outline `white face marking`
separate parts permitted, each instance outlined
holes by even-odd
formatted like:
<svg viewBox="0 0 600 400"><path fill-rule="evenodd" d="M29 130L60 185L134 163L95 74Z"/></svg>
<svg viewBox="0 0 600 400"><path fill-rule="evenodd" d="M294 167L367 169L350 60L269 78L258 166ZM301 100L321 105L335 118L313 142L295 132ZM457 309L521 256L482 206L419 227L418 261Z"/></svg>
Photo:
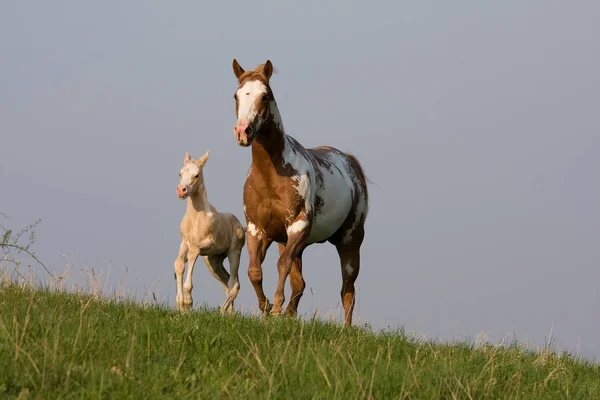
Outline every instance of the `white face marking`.
<svg viewBox="0 0 600 400"><path fill-rule="evenodd" d="M288 235L303 231L307 226L309 224L304 220L297 220L291 225L287 228L287 231Z"/></svg>
<svg viewBox="0 0 600 400"><path fill-rule="evenodd" d="M350 263L347 263L345 266L345 268L346 272L350 275L352 274L354 270Z"/></svg>
<svg viewBox="0 0 600 400"><path fill-rule="evenodd" d="M249 222L247 226L247 231L253 236L257 238L259 233L257 227L251 222Z"/></svg>
<svg viewBox="0 0 600 400"><path fill-rule="evenodd" d="M247 81L236 93L238 100L238 121L242 120L250 122L253 122L257 114L255 105L258 97L267 92L266 86L258 80Z"/></svg>
<svg viewBox="0 0 600 400"><path fill-rule="evenodd" d="M187 187L188 191L191 189L190 186L193 178L200 173L200 169L197 164L191 162L187 162L180 171L181 175L180 180L180 184Z"/></svg>

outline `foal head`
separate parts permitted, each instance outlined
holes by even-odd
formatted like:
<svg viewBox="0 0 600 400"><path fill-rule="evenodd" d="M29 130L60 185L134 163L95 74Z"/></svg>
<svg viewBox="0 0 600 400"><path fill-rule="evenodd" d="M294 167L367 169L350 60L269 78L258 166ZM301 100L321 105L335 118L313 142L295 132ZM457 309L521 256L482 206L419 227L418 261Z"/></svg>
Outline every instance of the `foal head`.
<svg viewBox="0 0 600 400"><path fill-rule="evenodd" d="M186 152L183 166L179 173L180 179L179 185L176 188L177 195L181 199L185 199L189 196L198 192L204 185L202 170L209 156L210 151L207 151L200 159L196 160L191 159L189 152Z"/></svg>
<svg viewBox="0 0 600 400"><path fill-rule="evenodd" d="M238 88L234 95L236 102L236 108L237 122L233 130L239 145L245 147L249 146L259 133L261 127L268 119L273 117L273 113L271 109L271 105L274 100L272 92L269 85L269 80L273 72L273 66L269 59L265 64L258 66L254 71L245 71L235 59L233 61L233 71L238 80L239 84Z"/></svg>

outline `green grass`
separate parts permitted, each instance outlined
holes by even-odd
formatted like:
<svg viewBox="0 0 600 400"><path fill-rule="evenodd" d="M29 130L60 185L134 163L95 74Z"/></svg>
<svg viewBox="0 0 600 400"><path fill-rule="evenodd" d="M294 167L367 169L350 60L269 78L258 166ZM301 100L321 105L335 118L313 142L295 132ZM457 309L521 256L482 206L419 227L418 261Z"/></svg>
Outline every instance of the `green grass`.
<svg viewBox="0 0 600 400"><path fill-rule="evenodd" d="M140 305L12 284L0 285L0 398L30 398L59 399L64 398L157 399L161 398L302 399L344 398L407 399L503 399L600 398L600 367L596 364L577 360L567 354L558 355L548 348L535 353L517 346L478 346L468 343L439 344L411 339L400 332L376 334L360 328L343 329L340 325L283 318L262 320L245 316L221 316L212 310L200 310L183 316L165 307Z"/></svg>

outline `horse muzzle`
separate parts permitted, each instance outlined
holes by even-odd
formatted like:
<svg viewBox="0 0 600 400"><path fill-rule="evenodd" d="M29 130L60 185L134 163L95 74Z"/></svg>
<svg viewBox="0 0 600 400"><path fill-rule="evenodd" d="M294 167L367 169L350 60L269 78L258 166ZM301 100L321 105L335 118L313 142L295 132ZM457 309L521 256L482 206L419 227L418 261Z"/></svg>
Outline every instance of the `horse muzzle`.
<svg viewBox="0 0 600 400"><path fill-rule="evenodd" d="M245 147L249 146L252 142L254 138L254 129L250 126L248 121L238 121L233 130L237 141L239 146Z"/></svg>
<svg viewBox="0 0 600 400"><path fill-rule="evenodd" d="M186 186L184 185L178 185L176 188L176 190L177 194L180 199L184 199L186 198L188 194L188 190Z"/></svg>

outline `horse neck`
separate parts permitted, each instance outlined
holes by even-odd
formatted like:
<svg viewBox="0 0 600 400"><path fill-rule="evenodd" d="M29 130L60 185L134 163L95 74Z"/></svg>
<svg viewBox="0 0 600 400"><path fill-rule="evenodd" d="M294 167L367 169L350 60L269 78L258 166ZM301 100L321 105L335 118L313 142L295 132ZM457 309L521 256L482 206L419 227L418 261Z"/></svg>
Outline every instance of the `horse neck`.
<svg viewBox="0 0 600 400"><path fill-rule="evenodd" d="M276 104L274 101L271 106L271 113L273 117L266 121L262 127L260 133L252 143L252 160L253 170L261 171L264 175L275 170L275 165L281 165L283 158L283 153L285 146L286 135L284 130L282 121Z"/></svg>
<svg viewBox="0 0 600 400"><path fill-rule="evenodd" d="M205 184L202 175L197 185L198 189L193 194L188 197L187 212L192 215L197 214L210 212L210 205L208 201Z"/></svg>

